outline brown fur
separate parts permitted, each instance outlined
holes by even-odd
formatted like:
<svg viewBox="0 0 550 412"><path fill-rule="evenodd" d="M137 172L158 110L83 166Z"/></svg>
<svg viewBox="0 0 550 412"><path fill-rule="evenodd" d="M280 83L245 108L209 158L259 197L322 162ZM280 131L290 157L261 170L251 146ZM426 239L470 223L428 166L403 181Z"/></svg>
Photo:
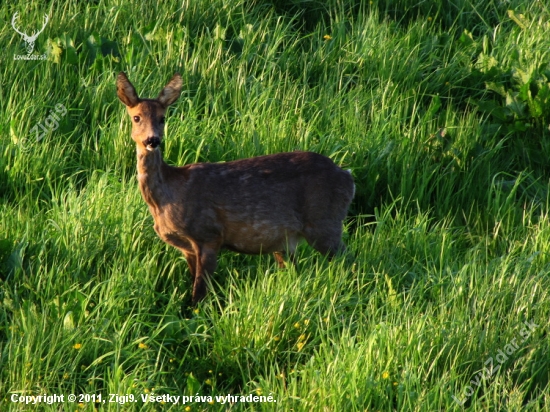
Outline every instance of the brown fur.
<svg viewBox="0 0 550 412"><path fill-rule="evenodd" d="M133 121L132 136L137 148L137 164L139 187L154 219L154 228L161 239L183 252L194 280L193 303L200 301L206 294L205 277L215 272L218 251L223 248L247 254L273 253L279 265L284 266L283 256L287 251L292 259L297 243L303 238L318 251L331 256L346 249L341 239L342 224L354 194L354 184L351 175L337 166L327 157L311 152L292 152L261 156L224 163L200 163L177 167L169 166L164 162L158 146L163 136L164 116L167 107L179 97L183 81L176 73L156 99L140 99L125 74L120 72L117 79L117 93Z"/></svg>

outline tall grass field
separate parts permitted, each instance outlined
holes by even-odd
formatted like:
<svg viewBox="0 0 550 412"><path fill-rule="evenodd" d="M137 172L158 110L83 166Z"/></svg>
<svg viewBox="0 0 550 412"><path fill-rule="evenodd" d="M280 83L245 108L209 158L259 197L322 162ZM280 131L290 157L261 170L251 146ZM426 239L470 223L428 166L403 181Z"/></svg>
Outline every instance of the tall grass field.
<svg viewBox="0 0 550 412"><path fill-rule="evenodd" d="M0 411L550 411L550 3L539 0L456 0L442 1L380 0L169 0L156 2L111 0L25 1L0 4L0 362ZM305 243L297 247L297 267L278 268L273 257L221 252L205 301L191 305L192 282L183 255L157 237L137 183L135 143L130 138L131 121L116 94L116 75L124 70L141 96L154 98L176 71L184 78L182 97L169 109L161 150L168 165L224 161L301 149L321 153L352 173L357 190L343 228L347 252L330 261Z"/></svg>

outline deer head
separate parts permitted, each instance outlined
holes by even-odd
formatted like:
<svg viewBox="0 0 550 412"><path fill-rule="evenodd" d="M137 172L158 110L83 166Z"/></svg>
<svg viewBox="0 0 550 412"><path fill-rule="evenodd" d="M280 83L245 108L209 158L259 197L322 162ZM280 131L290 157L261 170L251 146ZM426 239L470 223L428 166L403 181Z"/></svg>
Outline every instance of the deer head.
<svg viewBox="0 0 550 412"><path fill-rule="evenodd" d="M38 36L44 29L49 20L48 16L44 15L45 20L43 26L39 31L34 33L30 36L18 30L15 25L18 16L18 12L13 14L12 22L12 26L16 32L22 36L24 41L27 43L26 48L28 56L33 52L34 48L34 44Z"/></svg>
<svg viewBox="0 0 550 412"><path fill-rule="evenodd" d="M179 98L182 86L182 77L177 73L175 74L156 99L143 99L138 97L134 87L130 82L125 73L121 72L117 77L117 94L119 98L127 107L128 113L132 119L132 138L135 142L139 150L153 151L159 146L163 136L164 130L164 116L167 108Z"/></svg>

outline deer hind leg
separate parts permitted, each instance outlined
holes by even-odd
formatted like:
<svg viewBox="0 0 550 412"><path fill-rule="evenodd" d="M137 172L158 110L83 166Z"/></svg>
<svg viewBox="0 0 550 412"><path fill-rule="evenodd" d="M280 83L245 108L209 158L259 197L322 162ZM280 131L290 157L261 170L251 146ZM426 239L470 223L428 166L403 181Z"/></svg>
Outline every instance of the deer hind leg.
<svg viewBox="0 0 550 412"><path fill-rule="evenodd" d="M219 245L194 245L194 249L196 250L196 268L193 289L193 297L192 295L193 304L196 304L206 296L207 287L206 278L212 275L216 269L217 265L217 253L219 249Z"/></svg>
<svg viewBox="0 0 550 412"><path fill-rule="evenodd" d="M281 250L273 252L273 254L278 264L279 268L285 268L287 265L284 258L288 257L288 259L295 268L297 268L297 265L295 257L295 253L297 246L300 241L302 237L299 233L295 232L287 232L286 243L281 249Z"/></svg>
<svg viewBox="0 0 550 412"><path fill-rule="evenodd" d="M283 268L285 267L284 254L284 252L282 251L276 251L278 252L273 252L273 255L278 264L278 267L282 269Z"/></svg>
<svg viewBox="0 0 550 412"><path fill-rule="evenodd" d="M342 222L326 221L321 222L317 222L304 230L304 236L309 245L321 253L328 256L330 258L337 254L342 253L346 250L346 246L342 241Z"/></svg>
<svg viewBox="0 0 550 412"><path fill-rule="evenodd" d="M277 262L280 269L282 269L286 267L285 257L289 256L288 257L293 266L297 267L296 263L295 256L293 252L280 251L274 252L272 252Z"/></svg>

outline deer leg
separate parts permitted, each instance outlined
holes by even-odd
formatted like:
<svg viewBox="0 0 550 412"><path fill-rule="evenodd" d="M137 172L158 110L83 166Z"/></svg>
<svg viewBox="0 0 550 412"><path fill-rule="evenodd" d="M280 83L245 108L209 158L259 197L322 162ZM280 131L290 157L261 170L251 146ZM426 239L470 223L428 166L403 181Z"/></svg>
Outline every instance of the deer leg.
<svg viewBox="0 0 550 412"><path fill-rule="evenodd" d="M194 304L196 304L206 296L207 287L206 282L206 278L214 273L217 266L217 253L219 248L212 245L206 245L198 246L197 244L196 261L196 268L192 299Z"/></svg>
<svg viewBox="0 0 550 412"><path fill-rule="evenodd" d="M181 249L186 259L187 265L188 265L191 278L192 281L194 281L196 274L197 259L195 254L191 251L185 250L186 249Z"/></svg>
<svg viewBox="0 0 550 412"><path fill-rule="evenodd" d="M277 262L280 269L284 268L287 266L284 258L288 255L289 261L295 266L293 267L297 267L294 253L290 252L280 251L276 251L278 252L273 252L273 254Z"/></svg>
<svg viewBox="0 0 550 412"><path fill-rule="evenodd" d="M273 252L273 254L278 264L278 267L282 269L283 268L285 267L284 254L284 252L282 251L276 251L278 252Z"/></svg>
<svg viewBox="0 0 550 412"><path fill-rule="evenodd" d="M184 255L190 272L191 280L194 281L196 275L196 271L197 261L196 254L190 242L186 238L173 236L161 236L156 225L154 226L155 230L164 241L180 250Z"/></svg>

